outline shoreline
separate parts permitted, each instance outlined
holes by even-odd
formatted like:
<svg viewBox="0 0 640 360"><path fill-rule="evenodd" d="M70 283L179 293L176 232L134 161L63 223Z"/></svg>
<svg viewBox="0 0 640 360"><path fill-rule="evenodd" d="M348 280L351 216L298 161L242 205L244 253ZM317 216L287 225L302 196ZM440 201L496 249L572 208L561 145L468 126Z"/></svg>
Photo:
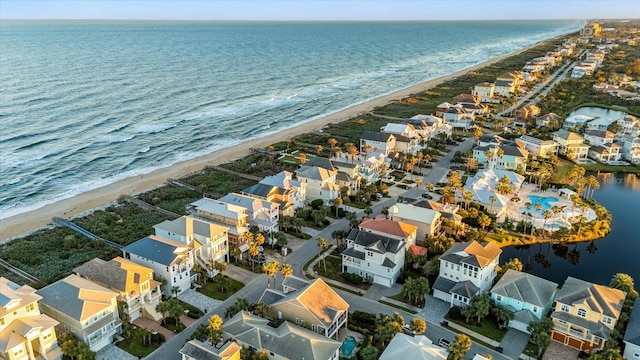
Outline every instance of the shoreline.
<svg viewBox="0 0 640 360"><path fill-rule="evenodd" d="M86 214L115 202L122 195L134 195L164 184L168 178L179 178L201 171L204 167L226 163L248 155L251 148L264 148L273 143L307 133L317 131L328 124L342 122L389 103L429 89L475 70L489 66L504 59L528 50L541 44L568 35L564 34L540 41L507 54L489 59L473 66L401 89L314 119L305 121L298 125L281 130L273 134L256 138L201 156L174 164L170 166L155 170L147 174L122 179L110 184L22 213L11 216L0 220L0 242L6 242L49 226L54 216L72 218Z"/></svg>

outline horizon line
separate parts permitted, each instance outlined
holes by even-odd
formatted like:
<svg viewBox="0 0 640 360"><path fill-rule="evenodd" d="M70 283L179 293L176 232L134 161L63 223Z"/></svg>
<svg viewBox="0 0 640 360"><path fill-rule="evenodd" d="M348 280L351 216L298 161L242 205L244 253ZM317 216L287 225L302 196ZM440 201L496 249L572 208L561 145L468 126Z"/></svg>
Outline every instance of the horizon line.
<svg viewBox="0 0 640 360"><path fill-rule="evenodd" d="M525 19L521 18L471 19L411 19L407 20L403 19L306 19L302 20L294 19L204 19L166 19L162 18L156 19L136 19L100 18L4 18L0 17L0 21L144 21L153 22L164 21L187 22L435 22L458 21L567 21L580 20L584 21L595 20L620 20L618 21L640 20L632 18L529 18Z"/></svg>

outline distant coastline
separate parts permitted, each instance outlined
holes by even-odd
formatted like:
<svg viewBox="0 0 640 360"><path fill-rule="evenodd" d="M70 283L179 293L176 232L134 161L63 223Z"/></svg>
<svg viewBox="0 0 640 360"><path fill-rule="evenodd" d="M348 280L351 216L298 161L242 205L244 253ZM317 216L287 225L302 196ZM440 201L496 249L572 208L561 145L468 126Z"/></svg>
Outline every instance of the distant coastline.
<svg viewBox="0 0 640 360"><path fill-rule="evenodd" d="M0 239L4 240L11 239L46 226L51 223L51 217L60 216L71 218L88 212L117 200L120 195L126 194L130 195L140 193L165 183L168 178L178 178L202 170L205 166L221 164L248 155L251 148L263 148L275 142L285 140L301 134L316 131L328 124L340 122L357 116L375 108L431 88L442 83L452 80L471 71L485 67L506 58L513 56L545 42L552 41L567 35L563 34L531 45L517 50L505 55L493 58L454 73L421 82L403 89L356 104L327 115L306 120L283 130L272 133L268 133L250 140L228 147L217 150L211 153L155 170L150 173L122 179L113 183L46 205L36 209L9 217L0 220Z"/></svg>

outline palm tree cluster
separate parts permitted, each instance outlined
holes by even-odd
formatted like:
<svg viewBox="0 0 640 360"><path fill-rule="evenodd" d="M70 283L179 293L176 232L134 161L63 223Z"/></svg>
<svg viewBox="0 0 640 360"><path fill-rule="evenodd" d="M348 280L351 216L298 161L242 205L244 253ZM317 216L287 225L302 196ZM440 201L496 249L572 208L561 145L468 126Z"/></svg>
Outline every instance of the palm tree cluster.
<svg viewBox="0 0 640 360"><path fill-rule="evenodd" d="M415 305L423 305L425 297L429 292L430 289L428 280L424 277L414 277L416 278L409 277L405 281L402 293L403 298L409 303Z"/></svg>
<svg viewBox="0 0 640 360"><path fill-rule="evenodd" d="M165 323L166 319L170 317L174 319L176 327L178 325L180 320L180 316L184 313L184 307L176 298L172 298L161 302L156 306L155 310L161 314L163 318L161 322Z"/></svg>

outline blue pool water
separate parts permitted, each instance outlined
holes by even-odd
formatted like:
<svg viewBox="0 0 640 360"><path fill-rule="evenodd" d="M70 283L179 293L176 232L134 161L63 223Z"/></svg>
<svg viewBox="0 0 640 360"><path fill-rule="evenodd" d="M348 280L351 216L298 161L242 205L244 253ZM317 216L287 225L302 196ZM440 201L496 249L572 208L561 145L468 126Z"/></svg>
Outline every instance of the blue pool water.
<svg viewBox="0 0 640 360"><path fill-rule="evenodd" d="M532 205L528 211L535 215L542 214L544 211L552 208L552 205L550 203L559 201L557 197L545 197L533 195L529 195L528 200ZM535 211L535 204L539 203L543 206L539 213ZM521 207L520 210L522 212L527 212L526 207Z"/></svg>
<svg viewBox="0 0 640 360"><path fill-rule="evenodd" d="M346 338L341 347L341 352L343 356L350 356L357 345L357 343L354 337L350 336Z"/></svg>

